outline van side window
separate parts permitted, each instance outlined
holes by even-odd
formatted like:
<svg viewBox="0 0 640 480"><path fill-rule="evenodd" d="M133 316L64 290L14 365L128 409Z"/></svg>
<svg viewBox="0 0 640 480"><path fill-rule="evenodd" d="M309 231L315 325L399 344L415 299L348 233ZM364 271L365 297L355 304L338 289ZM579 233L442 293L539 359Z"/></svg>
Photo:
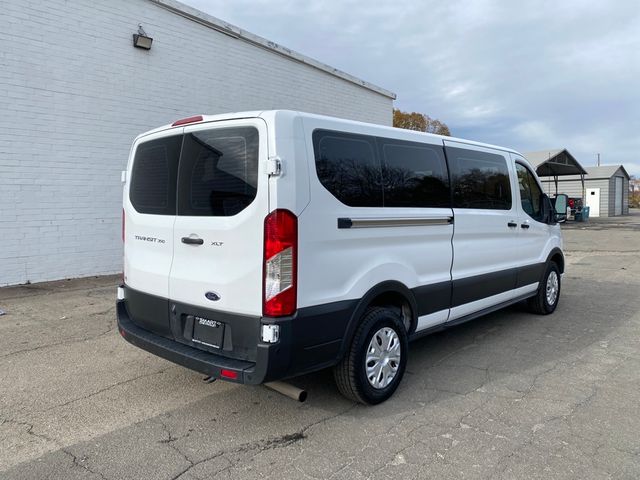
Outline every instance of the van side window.
<svg viewBox="0 0 640 480"><path fill-rule="evenodd" d="M359 207L450 207L450 194L447 168L442 147L416 142L322 130L316 130L313 134L314 151L317 175L322 185L340 201L348 206Z"/></svg>
<svg viewBox="0 0 640 480"><path fill-rule="evenodd" d="M419 143L395 140L383 138L378 138L382 160L382 168L384 187L384 207L450 207L451 201L447 168L442 147Z"/></svg>
<svg viewBox="0 0 640 480"><path fill-rule="evenodd" d="M519 163L516 163L516 168L520 194L522 210L535 220L542 221L543 217L542 202L542 192L532 173L523 165Z"/></svg>
<svg viewBox="0 0 640 480"><path fill-rule="evenodd" d="M129 195L131 203L137 212L146 214L167 215L175 215L176 207L176 179L182 139L181 135L165 137L141 143L137 147L134 159Z"/></svg>
<svg viewBox="0 0 640 480"><path fill-rule="evenodd" d="M236 127L197 131L185 135L179 170L178 187L178 215L193 216L232 216L245 209L256 198L258 177L258 131L252 127Z"/></svg>
<svg viewBox="0 0 640 480"><path fill-rule="evenodd" d="M446 153L451 171L453 195L453 207L458 208L465 208L511 210L512 200L509 174L506 160L502 155L462 148L446 147Z"/></svg>
<svg viewBox="0 0 640 480"><path fill-rule="evenodd" d="M316 130L313 134L314 151L317 174L322 185L340 201L348 206L357 207L382 207L382 184L380 163L375 153L375 141L373 137L329 131Z"/></svg>

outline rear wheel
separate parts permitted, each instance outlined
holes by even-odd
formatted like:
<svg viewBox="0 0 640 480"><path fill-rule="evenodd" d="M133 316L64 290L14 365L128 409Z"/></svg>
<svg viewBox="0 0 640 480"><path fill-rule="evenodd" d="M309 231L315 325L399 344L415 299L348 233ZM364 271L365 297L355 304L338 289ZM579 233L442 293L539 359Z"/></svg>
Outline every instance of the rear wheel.
<svg viewBox="0 0 640 480"><path fill-rule="evenodd" d="M335 367L334 374L337 385L342 394L349 398L364 404L378 404L388 399L394 393L400 382L404 373L406 365L408 348L408 340L405 327L399 314L391 309L380 307L372 307L366 311L356 332L350 347L342 361Z"/></svg>
<svg viewBox="0 0 640 480"><path fill-rule="evenodd" d="M539 286L538 290L535 296L530 298L527 303L530 311L537 314L546 315L554 312L557 306L559 300L561 285L561 277L559 269L555 262L549 262L543 280Z"/></svg>

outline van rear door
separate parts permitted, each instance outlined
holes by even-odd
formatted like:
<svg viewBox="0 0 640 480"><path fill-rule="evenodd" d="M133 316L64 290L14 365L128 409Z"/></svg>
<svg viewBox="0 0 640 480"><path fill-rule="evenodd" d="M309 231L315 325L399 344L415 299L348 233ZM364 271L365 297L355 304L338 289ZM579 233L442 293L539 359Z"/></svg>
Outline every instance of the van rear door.
<svg viewBox="0 0 640 480"><path fill-rule="evenodd" d="M182 310L172 313L175 318L187 315L204 316L201 308L242 315L260 316L262 312L262 260L264 220L269 211L268 176L265 171L267 155L267 130L265 120L254 118L201 124L185 127L182 152L178 174L177 213L173 233L173 259L169 282L169 296L173 309ZM182 335L174 327L174 334L177 339Z"/></svg>
<svg viewBox="0 0 640 480"><path fill-rule="evenodd" d="M124 239L124 281L128 288L128 297L127 308L141 326L167 337L171 336L168 313L169 276L173 254L173 232L176 209L176 180L182 141L182 127L145 136L134 142L128 172L129 182L124 191L123 235Z"/></svg>

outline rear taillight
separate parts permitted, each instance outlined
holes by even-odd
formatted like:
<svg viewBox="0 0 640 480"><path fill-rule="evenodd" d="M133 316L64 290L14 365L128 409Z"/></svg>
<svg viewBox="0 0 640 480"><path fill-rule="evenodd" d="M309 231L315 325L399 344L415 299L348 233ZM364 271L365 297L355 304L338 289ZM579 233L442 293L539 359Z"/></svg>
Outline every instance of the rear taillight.
<svg viewBox="0 0 640 480"><path fill-rule="evenodd" d="M570 208L574 208L575 202L575 200L573 199L569 199L569 206Z"/></svg>
<svg viewBox="0 0 640 480"><path fill-rule="evenodd" d="M221 369L220 374L221 377L224 378L233 380L237 380L238 376L238 372L231 370L225 369Z"/></svg>
<svg viewBox="0 0 640 480"><path fill-rule="evenodd" d="M279 209L269 214L265 219L264 226L263 288L263 316L278 317L291 315L296 312L297 304L297 218L291 211Z"/></svg>

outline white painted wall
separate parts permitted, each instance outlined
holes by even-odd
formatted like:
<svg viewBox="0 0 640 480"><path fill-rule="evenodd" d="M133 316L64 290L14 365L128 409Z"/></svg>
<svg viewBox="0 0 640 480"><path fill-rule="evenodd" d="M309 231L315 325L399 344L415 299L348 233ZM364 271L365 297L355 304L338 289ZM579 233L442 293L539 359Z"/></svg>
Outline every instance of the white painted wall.
<svg viewBox="0 0 640 480"><path fill-rule="evenodd" d="M120 272L122 263L120 233L121 211L120 170L124 169L130 144L137 133L191 114L280 108L300 110L389 125L392 121L392 98L256 45L231 37L169 11L148 0L91 1L87 0L51 0L46 2L4 1L0 15L0 242L0 285ZM140 22L154 41L150 52L132 48L132 36Z"/></svg>

